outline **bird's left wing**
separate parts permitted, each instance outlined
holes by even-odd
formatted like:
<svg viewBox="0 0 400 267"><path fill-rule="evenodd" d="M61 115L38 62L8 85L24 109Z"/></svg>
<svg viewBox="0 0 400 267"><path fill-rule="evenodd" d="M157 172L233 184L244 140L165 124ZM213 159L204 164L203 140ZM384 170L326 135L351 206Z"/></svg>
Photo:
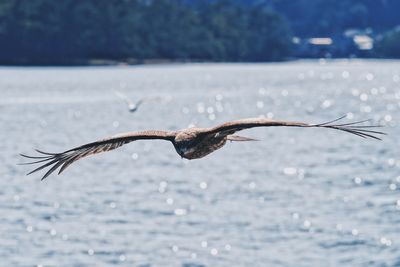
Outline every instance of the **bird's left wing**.
<svg viewBox="0 0 400 267"><path fill-rule="evenodd" d="M43 180L58 168L61 167L58 173L59 174L65 170L69 165L78 160L87 156L109 151L136 140L159 139L173 141L174 137L174 132L156 131L145 131L141 132L133 132L120 134L104 139L73 148L60 153L51 153L35 150L42 155L30 156L23 154L20 156L34 160L33 162L21 163L21 165L32 164L43 164L29 173L28 175L50 166L50 168L41 179Z"/></svg>
<svg viewBox="0 0 400 267"><path fill-rule="evenodd" d="M370 128L382 127L378 125L363 125L363 123L370 120L359 121L347 123L337 123L347 116L344 116L337 119L328 122L317 124L311 124L302 122L298 122L277 120L273 120L265 118L254 118L238 120L225 123L209 129L203 133L207 134L230 135L238 131L250 128L259 127L284 126L298 127L319 128L328 128L342 131L346 132L365 138L371 138L380 140L379 135L384 135L385 133L378 131L373 130Z"/></svg>
<svg viewBox="0 0 400 267"><path fill-rule="evenodd" d="M136 104L132 102L127 96L122 93L118 91L114 91L114 94L122 100L130 107L130 106L134 106Z"/></svg>

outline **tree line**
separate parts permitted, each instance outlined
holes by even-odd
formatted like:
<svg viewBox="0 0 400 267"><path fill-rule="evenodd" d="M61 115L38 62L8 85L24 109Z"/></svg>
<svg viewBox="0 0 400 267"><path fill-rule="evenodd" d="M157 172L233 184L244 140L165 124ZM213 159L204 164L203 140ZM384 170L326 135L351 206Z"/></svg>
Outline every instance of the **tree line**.
<svg viewBox="0 0 400 267"><path fill-rule="evenodd" d="M211 1L155 0L66 0L59 1L48 0L2 0L0 4L0 64L80 64L95 59L141 62L150 59L214 61L262 61L281 60L287 58L290 53L292 36L286 21L282 16L263 5L242 5L229 0Z"/></svg>
<svg viewBox="0 0 400 267"><path fill-rule="evenodd" d="M400 25L400 18L399 14L400 6L400 1L396 0L334 0L235 0L244 3L251 4L257 2L262 2L288 19L295 35L301 37L331 36L341 34L348 29L362 29L369 28L375 33L381 33Z"/></svg>

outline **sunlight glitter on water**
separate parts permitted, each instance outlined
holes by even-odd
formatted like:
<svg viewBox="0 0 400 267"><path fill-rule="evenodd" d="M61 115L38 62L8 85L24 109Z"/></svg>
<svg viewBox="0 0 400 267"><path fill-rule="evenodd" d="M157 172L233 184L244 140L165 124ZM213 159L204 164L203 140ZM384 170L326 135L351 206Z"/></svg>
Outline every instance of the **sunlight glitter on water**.
<svg viewBox="0 0 400 267"><path fill-rule="evenodd" d="M378 266L397 266L400 234L396 230L400 208L399 186L400 182L398 147L400 102L398 61L326 61L316 61L263 64L207 64L94 68L2 68L2 82L14 85L15 90L3 88L0 102L2 130L0 136L3 141L0 170L0 210L4 217L0 222L0 246L16 248L0 250L1 264L8 266L100 266L165 266L166 261L171 266L275 266L325 266L327 258L332 266L364 267L366 262L372 262ZM187 126L210 127L229 120L260 116L270 118L316 122L323 122L344 115L348 118L343 122L372 118L374 123L386 125L382 129L389 134L381 142L361 139L341 132L308 129L276 128L246 130L243 134L262 141L229 143L223 148L203 159L190 161L180 159L171 144L161 141L134 142L118 150L79 161L59 176L55 175L40 183L40 175L25 176L27 166L14 166L19 160L18 153L28 153L34 148L59 151L121 132L152 129L163 130L177 130ZM149 103L132 115L110 92L110 88L117 88L128 96L170 96L171 100L155 104Z"/></svg>

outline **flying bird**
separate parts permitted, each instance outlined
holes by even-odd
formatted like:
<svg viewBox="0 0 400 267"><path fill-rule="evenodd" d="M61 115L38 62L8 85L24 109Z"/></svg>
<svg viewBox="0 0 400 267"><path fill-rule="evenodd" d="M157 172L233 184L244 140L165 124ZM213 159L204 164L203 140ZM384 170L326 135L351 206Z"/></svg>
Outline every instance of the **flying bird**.
<svg viewBox="0 0 400 267"><path fill-rule="evenodd" d="M115 95L117 96L124 101L125 101L128 106L128 108L129 112L133 113L137 111L140 105L141 106L144 102L144 101L152 99L156 99L159 97L146 97L142 98L135 102L131 101L127 96L122 93L118 91L114 91Z"/></svg>
<svg viewBox="0 0 400 267"><path fill-rule="evenodd" d="M225 145L227 141L255 141L256 139L234 135L237 132L248 128L280 126L311 128L326 128L343 131L360 137L380 140L379 135L386 134L372 128L381 126L377 125L362 125L365 121L359 121L347 123L337 123L346 116L335 120L318 124L312 124L301 122L295 122L278 120L274 120L263 118L252 118L233 121L229 122L210 128L188 128L176 131L157 131L153 130L138 132L131 132L119 134L97 141L85 144L65 151L60 153L51 153L35 150L41 155L31 156L21 154L21 156L34 160L33 162L23 163L21 165L30 164L43 164L27 174L33 173L48 167L50 168L41 179L44 179L57 169L60 168L58 174L62 173L69 165L78 160L87 156L116 149L121 146L134 141L156 139L171 141L177 153L182 157L190 160L201 158L219 149Z"/></svg>

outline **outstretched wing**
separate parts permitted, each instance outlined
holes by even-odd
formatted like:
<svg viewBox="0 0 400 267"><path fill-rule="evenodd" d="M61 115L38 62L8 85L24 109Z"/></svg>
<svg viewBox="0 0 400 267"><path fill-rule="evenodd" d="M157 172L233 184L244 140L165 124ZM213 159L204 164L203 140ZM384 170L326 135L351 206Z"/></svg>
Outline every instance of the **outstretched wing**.
<svg viewBox="0 0 400 267"><path fill-rule="evenodd" d="M148 97L143 97L138 100L135 104L135 105L138 109L140 105L142 105L146 100L146 102L151 100L155 100L162 99L158 96L146 96Z"/></svg>
<svg viewBox="0 0 400 267"><path fill-rule="evenodd" d="M59 174L65 170L69 165L78 160L87 156L113 150L123 145L137 140L154 139L159 139L173 141L174 137L174 132L156 131L146 131L142 132L133 132L116 135L105 139L90 143L59 153L51 153L35 150L42 155L30 156L21 154L23 157L35 160L34 162L22 163L22 165L31 164L43 164L27 174L28 175L50 166L50 168L41 179L44 179L57 169L61 167L58 173Z"/></svg>
<svg viewBox="0 0 400 267"><path fill-rule="evenodd" d="M127 96L122 93L118 91L114 91L114 94L122 100L129 106L127 107L135 106L135 102L134 104Z"/></svg>
<svg viewBox="0 0 400 267"><path fill-rule="evenodd" d="M136 103L135 105L138 109L140 105L141 106L145 100L146 100L148 99L144 97L144 98L139 99Z"/></svg>
<svg viewBox="0 0 400 267"><path fill-rule="evenodd" d="M203 133L207 134L230 135L238 131L250 128L259 127L282 126L302 127L315 128L328 128L342 131L346 132L365 138L371 138L381 140L378 136L380 135L384 135L385 133L378 131L373 130L370 128L383 127L379 125L364 125L362 124L370 120L359 121L347 123L337 123L347 116L343 116L339 118L328 122L317 124L312 124L301 122L294 122L286 121L274 120L263 118L256 118L244 119L225 123L210 129Z"/></svg>

